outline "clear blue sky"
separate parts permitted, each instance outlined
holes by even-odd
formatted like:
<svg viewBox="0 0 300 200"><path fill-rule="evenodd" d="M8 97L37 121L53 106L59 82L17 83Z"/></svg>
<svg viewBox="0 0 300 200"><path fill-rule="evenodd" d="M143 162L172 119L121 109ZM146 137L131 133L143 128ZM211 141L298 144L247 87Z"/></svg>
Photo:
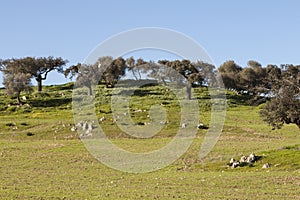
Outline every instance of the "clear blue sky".
<svg viewBox="0 0 300 200"><path fill-rule="evenodd" d="M183 33L193 38L205 48L217 66L227 60L235 60L240 66L245 66L248 60L253 59L258 61L265 65L271 63L276 64L285 63L300 64L300 11L300 1L296 0L244 0L208 0L204 1L198 0L125 0L110 0L104 1L96 0L0 0L1 5L0 18L1 25L0 32L0 58L5 59L14 57L37 56L61 56L72 64L82 61L96 45L111 36L120 32L139 27L159 27L172 29ZM63 76L52 72L45 84L59 84L67 81ZM2 83L2 78L0 74L0 83Z"/></svg>

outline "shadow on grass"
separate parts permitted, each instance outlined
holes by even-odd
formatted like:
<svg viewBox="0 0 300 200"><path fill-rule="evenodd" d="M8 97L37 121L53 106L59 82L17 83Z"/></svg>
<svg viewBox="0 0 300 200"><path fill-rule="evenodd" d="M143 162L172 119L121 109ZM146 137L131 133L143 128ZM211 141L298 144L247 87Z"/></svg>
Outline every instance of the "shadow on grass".
<svg viewBox="0 0 300 200"><path fill-rule="evenodd" d="M49 99L34 99L30 100L29 104L34 107L53 107L66 105L71 103L72 102L72 98L53 98Z"/></svg>

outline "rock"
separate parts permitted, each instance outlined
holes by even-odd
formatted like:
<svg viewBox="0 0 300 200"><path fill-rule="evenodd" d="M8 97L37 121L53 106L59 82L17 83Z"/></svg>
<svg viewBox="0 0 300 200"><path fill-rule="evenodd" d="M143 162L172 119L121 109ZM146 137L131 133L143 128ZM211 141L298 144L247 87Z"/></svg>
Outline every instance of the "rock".
<svg viewBox="0 0 300 200"><path fill-rule="evenodd" d="M247 159L247 163L251 163L255 162L257 158L255 154L253 153L251 153Z"/></svg>
<svg viewBox="0 0 300 200"><path fill-rule="evenodd" d="M209 128L202 123L199 123L197 126L198 129L207 129Z"/></svg>
<svg viewBox="0 0 300 200"><path fill-rule="evenodd" d="M26 107L30 109L32 108L28 103L23 105L25 106L23 107Z"/></svg>
<svg viewBox="0 0 300 200"><path fill-rule="evenodd" d="M240 162L243 163L247 162L247 157L246 156L242 156L240 159Z"/></svg>
<svg viewBox="0 0 300 200"><path fill-rule="evenodd" d="M237 161L233 158L231 158L229 162L229 166L232 166L234 162L235 162Z"/></svg>
<svg viewBox="0 0 300 200"><path fill-rule="evenodd" d="M233 158L232 157L229 163L231 164L235 162L236 160Z"/></svg>
<svg viewBox="0 0 300 200"><path fill-rule="evenodd" d="M89 123L88 126L88 130L90 131L94 130L92 129L94 128L92 123Z"/></svg>
<svg viewBox="0 0 300 200"><path fill-rule="evenodd" d="M84 123L82 127L83 130L87 130L88 128L88 123Z"/></svg>
<svg viewBox="0 0 300 200"><path fill-rule="evenodd" d="M22 100L26 101L27 99L27 97L26 96L22 96Z"/></svg>
<svg viewBox="0 0 300 200"><path fill-rule="evenodd" d="M82 127L83 125L84 124L80 122L76 124L76 127Z"/></svg>
<svg viewBox="0 0 300 200"><path fill-rule="evenodd" d="M167 122L165 121L160 121L160 124L163 125L167 124Z"/></svg>
<svg viewBox="0 0 300 200"><path fill-rule="evenodd" d="M235 168L239 166L240 164L240 162L238 161L236 161L232 163L232 168Z"/></svg>
<svg viewBox="0 0 300 200"><path fill-rule="evenodd" d="M106 120L106 118L104 116L100 118L99 121L102 122Z"/></svg>
<svg viewBox="0 0 300 200"><path fill-rule="evenodd" d="M72 132L75 132L77 129L74 125L71 129Z"/></svg>
<svg viewBox="0 0 300 200"><path fill-rule="evenodd" d="M270 168L272 166L268 163L265 163L262 168L265 169Z"/></svg>
<svg viewBox="0 0 300 200"><path fill-rule="evenodd" d="M187 126L186 122L185 124L184 122L181 126L181 128L186 128Z"/></svg>

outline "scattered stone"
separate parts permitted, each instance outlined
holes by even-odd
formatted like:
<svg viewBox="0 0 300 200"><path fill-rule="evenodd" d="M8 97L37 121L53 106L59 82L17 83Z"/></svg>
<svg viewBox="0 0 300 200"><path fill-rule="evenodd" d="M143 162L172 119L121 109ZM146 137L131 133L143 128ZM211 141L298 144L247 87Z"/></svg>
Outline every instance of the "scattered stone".
<svg viewBox="0 0 300 200"><path fill-rule="evenodd" d="M79 136L80 138L84 137L88 137L92 136L92 133L95 128L97 128L96 124L95 126L95 121L81 121L76 124L76 125L71 127L71 131L76 131L80 128L79 132L80 132Z"/></svg>
<svg viewBox="0 0 300 200"><path fill-rule="evenodd" d="M181 128L186 128L187 126L186 122L185 124L184 122L181 126Z"/></svg>
<svg viewBox="0 0 300 200"><path fill-rule="evenodd" d="M106 120L106 118L104 116L100 118L99 121L102 122Z"/></svg>
<svg viewBox="0 0 300 200"><path fill-rule="evenodd" d="M237 161L233 158L232 157L229 163L229 166L232 166L233 163Z"/></svg>
<svg viewBox="0 0 300 200"><path fill-rule="evenodd" d="M246 156L242 156L240 159L241 164L242 163L246 163L247 161L247 157Z"/></svg>
<svg viewBox="0 0 300 200"><path fill-rule="evenodd" d="M253 153L251 153L247 159L247 163L252 163L256 161L257 160L257 156Z"/></svg>
<svg viewBox="0 0 300 200"><path fill-rule="evenodd" d="M233 158L231 158L231 159L227 165L232 166L230 167L235 168L239 166L241 167L246 166L253 166L253 163L260 159L261 157L262 156L257 156L253 153L251 153L248 157L243 155L240 159L241 160L237 161Z"/></svg>
<svg viewBox="0 0 300 200"><path fill-rule="evenodd" d="M22 100L26 101L27 99L27 97L26 96L22 96Z"/></svg>
<svg viewBox="0 0 300 200"><path fill-rule="evenodd" d="M167 124L167 122L165 121L160 121L160 124L163 125Z"/></svg>
<svg viewBox="0 0 300 200"><path fill-rule="evenodd" d="M270 168L272 166L268 163L265 163L262 168L265 169Z"/></svg>
<svg viewBox="0 0 300 200"><path fill-rule="evenodd" d="M80 122L76 124L76 127L82 127L83 125L83 123L80 123Z"/></svg>
<svg viewBox="0 0 300 200"><path fill-rule="evenodd" d="M88 128L88 123L84 123L82 127L83 130L87 130Z"/></svg>
<svg viewBox="0 0 300 200"><path fill-rule="evenodd" d="M236 161L232 163L232 168L235 168L239 166L240 164L240 162L238 161Z"/></svg>
<svg viewBox="0 0 300 200"><path fill-rule="evenodd" d="M207 129L209 128L202 123L199 123L197 126L198 129Z"/></svg>

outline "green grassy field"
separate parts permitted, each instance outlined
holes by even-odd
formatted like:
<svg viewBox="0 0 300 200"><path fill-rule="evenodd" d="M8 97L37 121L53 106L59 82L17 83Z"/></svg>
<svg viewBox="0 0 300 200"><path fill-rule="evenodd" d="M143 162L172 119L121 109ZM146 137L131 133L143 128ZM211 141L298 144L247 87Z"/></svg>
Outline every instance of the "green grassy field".
<svg viewBox="0 0 300 200"><path fill-rule="evenodd" d="M300 199L300 131L295 125L285 125L281 130L273 130L261 121L258 113L262 105L253 107L248 105L243 97L230 93L226 94L228 107L225 124L221 135L216 145L206 158L200 161L198 154L207 129L199 130L197 135L188 151L176 161L167 167L150 173L135 174L118 171L110 168L102 164L89 153L79 138L77 132L72 132L71 128L74 124L72 112L72 84L57 86L46 86L43 93L33 93L27 96L26 102L31 108L25 106L19 107L14 105L15 99L6 96L4 90L0 90L0 199ZM169 124L157 135L148 139L135 139L121 132L112 120L112 115L109 102L112 90L99 86L97 95L96 110L98 119L105 116L107 120L100 124L113 143L124 149L134 152L145 152L161 148L170 141L176 132L178 123L174 122L178 119L178 105L171 93L166 92L162 86L152 86L142 88L132 96L131 111L131 117L138 125L148 122L147 114L152 104L163 104L167 108ZM195 89L196 97L199 101L201 110L200 119L205 125L209 126L210 118L210 106L208 91L204 89ZM232 156L238 159L243 155L248 155L252 152L263 157L252 166L248 166L232 169L226 165ZM267 169L262 169L263 163L271 162L271 167ZM143 112L134 112L138 110L146 110Z"/></svg>

